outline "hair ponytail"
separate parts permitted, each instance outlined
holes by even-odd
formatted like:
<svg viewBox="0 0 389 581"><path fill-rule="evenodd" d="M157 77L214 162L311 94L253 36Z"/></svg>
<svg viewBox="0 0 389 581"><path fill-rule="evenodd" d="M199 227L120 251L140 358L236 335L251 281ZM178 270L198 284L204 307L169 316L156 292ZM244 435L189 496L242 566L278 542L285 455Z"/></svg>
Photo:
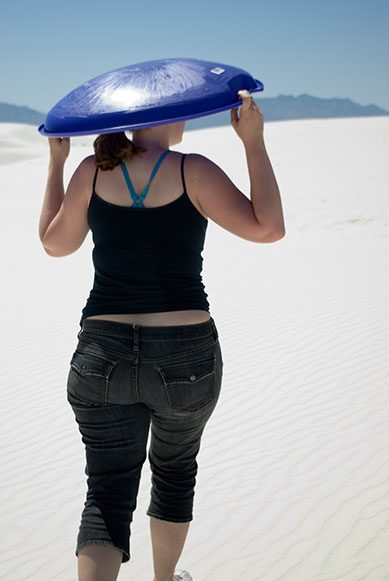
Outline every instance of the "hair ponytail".
<svg viewBox="0 0 389 581"><path fill-rule="evenodd" d="M147 151L140 147L136 147L131 140L128 139L124 132L99 135L94 142L94 148L97 167L104 171L111 170L125 160L130 159L139 153Z"/></svg>

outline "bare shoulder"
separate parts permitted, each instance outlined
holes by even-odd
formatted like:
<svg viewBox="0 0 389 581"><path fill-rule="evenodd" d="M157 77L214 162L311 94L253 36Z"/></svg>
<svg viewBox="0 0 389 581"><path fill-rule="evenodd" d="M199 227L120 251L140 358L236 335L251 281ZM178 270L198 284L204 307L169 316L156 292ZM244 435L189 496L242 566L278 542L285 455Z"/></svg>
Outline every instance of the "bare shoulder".
<svg viewBox="0 0 389 581"><path fill-rule="evenodd" d="M233 185L223 170L215 163L208 158L200 154L194 153L190 153L185 155L185 179L188 192L193 196L202 209L205 215L205 210L206 200L204 199L207 195L207 191L210 187L214 193L214 197L218 195L216 191L217 184L223 182L224 188L228 185ZM219 192L219 196L223 193Z"/></svg>
<svg viewBox="0 0 389 581"><path fill-rule="evenodd" d="M226 190L230 190L243 197L248 201L246 197L235 185L228 176L223 169L210 159L200 154L191 153L186 155L185 164L185 177L189 182L196 197L207 197L212 194L216 198L224 195ZM240 202L245 202L242 198Z"/></svg>
<svg viewBox="0 0 389 581"><path fill-rule="evenodd" d="M73 174L69 183L67 190L67 195L75 195L79 196L81 194L84 198L87 205L89 204L90 197L92 193L93 180L96 169L95 155L90 155L82 160Z"/></svg>
<svg viewBox="0 0 389 581"><path fill-rule="evenodd" d="M80 163L75 172L75 173L79 173L84 176L93 174L93 176L96 169L96 162L95 155L90 155L83 159Z"/></svg>
<svg viewBox="0 0 389 581"><path fill-rule="evenodd" d="M208 178L212 176L215 172L222 171L220 167L208 158L200 154L194 153L186 154L185 161L185 172L189 174L188 177L197 183L201 178Z"/></svg>
<svg viewBox="0 0 389 581"><path fill-rule="evenodd" d="M231 180L221 167L208 158L200 154L187 154L185 162L185 176L187 188L195 198L201 209L202 213L224 229L246 240L254 242L265 242L272 241L266 228L260 225L255 215L251 201Z"/></svg>
<svg viewBox="0 0 389 581"><path fill-rule="evenodd" d="M90 176L94 176L96 169L96 163L94 155L90 155L82 160L74 172L72 178L76 178L78 180L82 181L87 180Z"/></svg>

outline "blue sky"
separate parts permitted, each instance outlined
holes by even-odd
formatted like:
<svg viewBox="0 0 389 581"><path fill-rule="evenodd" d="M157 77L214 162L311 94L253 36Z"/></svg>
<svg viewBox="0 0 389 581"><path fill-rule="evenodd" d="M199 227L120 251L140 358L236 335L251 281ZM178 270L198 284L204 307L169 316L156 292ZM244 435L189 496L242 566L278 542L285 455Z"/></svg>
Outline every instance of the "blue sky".
<svg viewBox="0 0 389 581"><path fill-rule="evenodd" d="M389 0L230 0L158 1L106 0L71 0L59 2L52 0L10 0L0 11L0 101L27 106L46 112L67 93L89 79L107 71L131 64L154 59L174 57L198 58L237 66L246 70L265 84L263 96L296 95L303 93L326 98L333 97L350 98L361 104L375 104L389 110Z"/></svg>

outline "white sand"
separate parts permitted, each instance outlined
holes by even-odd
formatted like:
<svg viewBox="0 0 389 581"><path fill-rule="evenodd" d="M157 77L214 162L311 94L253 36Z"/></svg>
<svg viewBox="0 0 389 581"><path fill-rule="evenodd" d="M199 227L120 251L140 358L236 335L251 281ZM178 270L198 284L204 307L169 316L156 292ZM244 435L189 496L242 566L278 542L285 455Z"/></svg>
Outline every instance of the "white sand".
<svg viewBox="0 0 389 581"><path fill-rule="evenodd" d="M389 406L388 201L389 117L381 118L281 122L266 124L266 141L283 197L287 234L283 240L271 245L247 243L210 222L205 253L204 280L220 335L224 361L223 392L203 438L193 520L180 565L191 572L195 581L389 581ZM65 393L68 364L76 344L79 317L92 283L91 234L77 253L62 259L47 257L38 238L38 224L46 176L47 145L33 128L3 123L0 127L1 246L2 250L2 457L0 578L9 581L76 580L75 544L85 489L83 446ZM188 132L178 150L200 152L215 160L248 195L248 184L243 147L231 128ZM146 509L149 501L150 472L146 461L133 525L131 541L132 560L121 568L119 580L151 581L153 575ZM81 159L90 153L91 138L75 140L65 176L67 180Z"/></svg>

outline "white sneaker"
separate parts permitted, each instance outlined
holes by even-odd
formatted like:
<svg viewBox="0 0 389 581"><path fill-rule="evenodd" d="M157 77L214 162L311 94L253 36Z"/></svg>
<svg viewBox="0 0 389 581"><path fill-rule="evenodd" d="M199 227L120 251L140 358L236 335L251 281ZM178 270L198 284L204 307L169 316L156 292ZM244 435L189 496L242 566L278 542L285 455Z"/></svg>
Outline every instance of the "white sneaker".
<svg viewBox="0 0 389 581"><path fill-rule="evenodd" d="M182 570L178 570L174 572L173 581L193 581L193 579L191 575L186 571Z"/></svg>

